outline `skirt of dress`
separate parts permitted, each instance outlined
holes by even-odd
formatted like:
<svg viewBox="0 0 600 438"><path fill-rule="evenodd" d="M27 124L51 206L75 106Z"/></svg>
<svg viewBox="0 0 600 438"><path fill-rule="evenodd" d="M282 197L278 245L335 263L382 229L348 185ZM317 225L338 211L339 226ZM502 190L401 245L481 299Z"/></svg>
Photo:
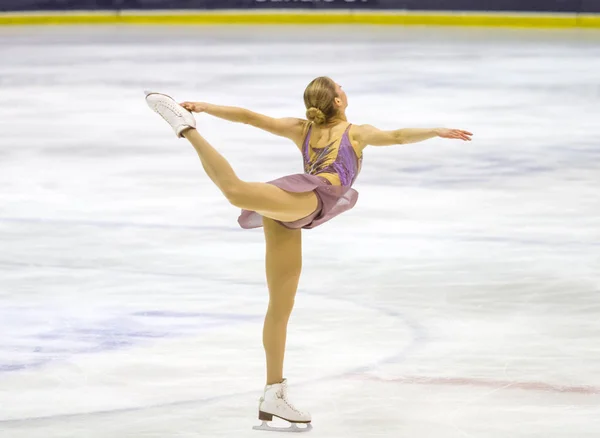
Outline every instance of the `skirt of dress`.
<svg viewBox="0 0 600 438"><path fill-rule="evenodd" d="M316 195L318 199L318 206L316 210L307 217L291 222L278 222L287 228L294 229L302 228L311 229L328 221L334 217L354 207L358 198L358 192L350 187L331 185L327 179L313 175L305 174L296 174L283 177L268 183L276 186L286 191L294 193L303 193L313 191ZM262 227L262 216L254 211L247 210L243 210L238 220L238 222L242 228L247 229Z"/></svg>

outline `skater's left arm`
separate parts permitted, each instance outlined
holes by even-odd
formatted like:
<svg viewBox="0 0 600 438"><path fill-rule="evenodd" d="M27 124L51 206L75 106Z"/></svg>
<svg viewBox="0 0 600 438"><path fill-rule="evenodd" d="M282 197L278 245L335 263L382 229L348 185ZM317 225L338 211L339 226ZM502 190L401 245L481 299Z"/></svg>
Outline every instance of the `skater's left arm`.
<svg viewBox="0 0 600 438"><path fill-rule="evenodd" d="M355 125L353 130L352 135L363 150L367 145L376 146L385 146L406 144L424 141L436 137L461 140L470 141L473 134L467 131L457 129L437 128L430 128L426 129L418 128L406 128L394 130L381 130L371 125Z"/></svg>
<svg viewBox="0 0 600 438"><path fill-rule="evenodd" d="M296 142L302 139L306 122L305 120L294 118L274 118L243 108L238 107L224 106L201 102L185 102L180 104L189 111L198 112L203 112L222 119L234 122L248 124L266 131L272 134L288 138Z"/></svg>

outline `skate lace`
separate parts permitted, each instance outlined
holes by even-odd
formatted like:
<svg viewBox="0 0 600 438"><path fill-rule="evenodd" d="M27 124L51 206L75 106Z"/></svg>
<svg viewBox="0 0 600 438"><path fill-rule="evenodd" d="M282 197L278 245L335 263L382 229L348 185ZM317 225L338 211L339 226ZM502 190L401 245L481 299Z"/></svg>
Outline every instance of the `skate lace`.
<svg viewBox="0 0 600 438"><path fill-rule="evenodd" d="M281 389L278 394L280 399L283 400L288 407L295 412L301 415L305 414L304 413L296 408L296 407L289 402L287 398L287 386L283 385Z"/></svg>
<svg viewBox="0 0 600 438"><path fill-rule="evenodd" d="M158 112L161 117L166 121L168 121L165 115L159 110L163 109L162 110L166 109L171 111L176 117L181 118L182 118L182 116L177 110L175 106L170 103L160 102L157 106Z"/></svg>

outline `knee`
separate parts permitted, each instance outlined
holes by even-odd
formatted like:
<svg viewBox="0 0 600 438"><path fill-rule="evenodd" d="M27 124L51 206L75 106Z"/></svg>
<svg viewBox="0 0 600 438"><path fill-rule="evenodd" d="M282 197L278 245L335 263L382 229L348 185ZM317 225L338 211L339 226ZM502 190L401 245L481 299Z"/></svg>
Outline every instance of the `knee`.
<svg viewBox="0 0 600 438"><path fill-rule="evenodd" d="M277 321L287 321L291 314L294 307L295 299L293 298L272 297L269 302L268 311L268 315L272 318Z"/></svg>

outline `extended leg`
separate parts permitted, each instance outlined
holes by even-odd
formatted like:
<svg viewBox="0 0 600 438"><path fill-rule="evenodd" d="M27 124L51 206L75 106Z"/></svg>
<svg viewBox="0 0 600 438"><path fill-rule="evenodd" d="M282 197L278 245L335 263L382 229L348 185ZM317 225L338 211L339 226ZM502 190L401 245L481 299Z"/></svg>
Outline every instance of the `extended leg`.
<svg viewBox="0 0 600 438"><path fill-rule="evenodd" d="M239 179L229 164L195 129L196 123L192 114L179 105L170 97L160 93L146 92L146 101L151 108L170 124L178 136L184 136L195 148L208 175L232 204L241 208L255 211L264 216L285 222L295 221L309 215L315 211L318 205L318 201L315 193L290 193L269 184L244 182Z"/></svg>
<svg viewBox="0 0 600 438"><path fill-rule="evenodd" d="M307 216L314 212L319 204L314 192L300 193L291 193L267 183L249 183L239 179L225 158L216 150L194 129L189 129L182 134L192 145L195 149L207 174L232 204L240 208L256 211L266 217L285 222L291 222Z"/></svg>

